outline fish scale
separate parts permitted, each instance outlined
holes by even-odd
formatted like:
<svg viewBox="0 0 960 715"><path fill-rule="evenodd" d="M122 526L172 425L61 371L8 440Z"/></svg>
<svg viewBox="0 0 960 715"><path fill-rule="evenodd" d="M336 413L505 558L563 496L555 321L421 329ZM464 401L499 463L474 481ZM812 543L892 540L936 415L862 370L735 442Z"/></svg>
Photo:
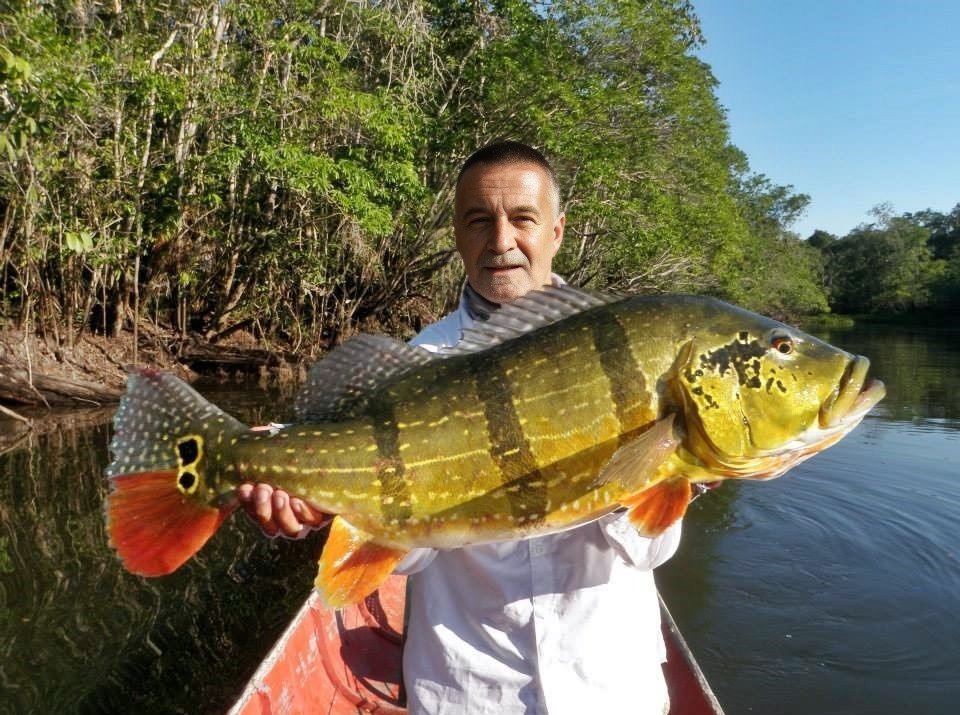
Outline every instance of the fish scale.
<svg viewBox="0 0 960 715"><path fill-rule="evenodd" d="M170 573L193 554L236 506L235 488L244 481L266 482L304 499L320 511L335 515L320 561L317 585L331 606L354 602L376 587L410 547L451 547L556 532L624 507L640 533L655 536L684 514L693 483L729 478L766 479L778 475L846 435L883 395L882 382L865 383L868 362L777 322L710 298L694 296L605 297L564 287L536 291L503 308L465 334L462 344L438 356L380 336L361 336L340 347L313 369L295 404L303 420L274 435L249 430L174 377L148 369L134 369L116 419L107 510L111 541L128 568L143 575Z"/></svg>

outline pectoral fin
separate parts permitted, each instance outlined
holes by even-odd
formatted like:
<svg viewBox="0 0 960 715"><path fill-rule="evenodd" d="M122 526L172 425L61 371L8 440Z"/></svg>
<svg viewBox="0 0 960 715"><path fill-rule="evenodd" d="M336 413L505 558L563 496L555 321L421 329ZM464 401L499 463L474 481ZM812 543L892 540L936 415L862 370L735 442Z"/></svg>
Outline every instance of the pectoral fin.
<svg viewBox="0 0 960 715"><path fill-rule="evenodd" d="M338 516L334 518L320 560L315 585L328 606L338 608L355 603L371 593L386 579L406 552L374 543L369 535Z"/></svg>
<svg viewBox="0 0 960 715"><path fill-rule="evenodd" d="M626 494L638 492L646 487L659 468L675 451L679 443L674 434L673 425L674 415L669 415L657 422L649 429L618 449L597 476L597 484L604 484L619 482Z"/></svg>
<svg viewBox="0 0 960 715"><path fill-rule="evenodd" d="M684 515L691 499L692 493L690 482L686 478L678 477L665 480L622 501L623 505L629 507L628 518L641 534L650 537L658 536Z"/></svg>

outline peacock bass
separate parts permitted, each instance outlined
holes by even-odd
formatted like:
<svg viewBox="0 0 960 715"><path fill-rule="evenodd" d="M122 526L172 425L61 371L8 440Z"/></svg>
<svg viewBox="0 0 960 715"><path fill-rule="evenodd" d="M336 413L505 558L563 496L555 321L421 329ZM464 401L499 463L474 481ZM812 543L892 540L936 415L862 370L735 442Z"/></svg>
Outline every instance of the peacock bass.
<svg viewBox="0 0 960 715"><path fill-rule="evenodd" d="M337 348L313 368L295 403L299 422L273 435L254 431L211 404L178 378L148 368L132 368L126 393L115 416L106 510L110 540L128 570L148 577L171 573L200 549L237 505L235 488L244 481L266 482L304 499L320 511L336 515L320 558L316 584L329 606L340 607L372 593L409 549L423 546L445 548L545 534L581 524L623 507L640 533L656 536L686 512L693 482L773 478L845 436L886 393L880 381L865 382L869 363L790 327L711 298L683 295L611 297L564 287L538 290L506 306L468 332L456 347L437 354L382 336L360 335Z"/></svg>

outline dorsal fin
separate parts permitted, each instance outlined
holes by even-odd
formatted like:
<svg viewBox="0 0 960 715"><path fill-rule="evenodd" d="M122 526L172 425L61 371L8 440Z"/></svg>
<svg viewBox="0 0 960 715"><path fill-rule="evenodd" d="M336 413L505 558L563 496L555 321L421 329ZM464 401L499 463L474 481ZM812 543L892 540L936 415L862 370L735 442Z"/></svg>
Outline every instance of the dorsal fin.
<svg viewBox="0 0 960 715"><path fill-rule="evenodd" d="M435 358L431 352L383 335L363 334L352 338L332 351L311 368L306 383L296 396L294 406L299 420L307 422L322 422L354 416L362 409L371 393L382 385L416 367L426 364Z"/></svg>
<svg viewBox="0 0 960 715"><path fill-rule="evenodd" d="M486 321L478 322L472 327L464 331L463 338L457 345L440 350L440 354L448 356L482 351L550 324L592 308L621 300L623 296L607 294L564 285L557 287L548 286L528 293L524 296L497 309Z"/></svg>

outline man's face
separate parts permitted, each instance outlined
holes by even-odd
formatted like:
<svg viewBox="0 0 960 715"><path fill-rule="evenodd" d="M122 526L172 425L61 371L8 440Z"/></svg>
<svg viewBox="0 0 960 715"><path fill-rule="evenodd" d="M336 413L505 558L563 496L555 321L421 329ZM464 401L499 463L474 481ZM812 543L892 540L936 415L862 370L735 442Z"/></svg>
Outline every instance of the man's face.
<svg viewBox="0 0 960 715"><path fill-rule="evenodd" d="M561 243L565 217L556 207L552 183L546 171L533 163L489 165L479 164L470 168L462 177L456 192L454 226L456 246L464 262L469 283L481 296L495 303L509 302L536 288L550 284L552 260Z"/></svg>

